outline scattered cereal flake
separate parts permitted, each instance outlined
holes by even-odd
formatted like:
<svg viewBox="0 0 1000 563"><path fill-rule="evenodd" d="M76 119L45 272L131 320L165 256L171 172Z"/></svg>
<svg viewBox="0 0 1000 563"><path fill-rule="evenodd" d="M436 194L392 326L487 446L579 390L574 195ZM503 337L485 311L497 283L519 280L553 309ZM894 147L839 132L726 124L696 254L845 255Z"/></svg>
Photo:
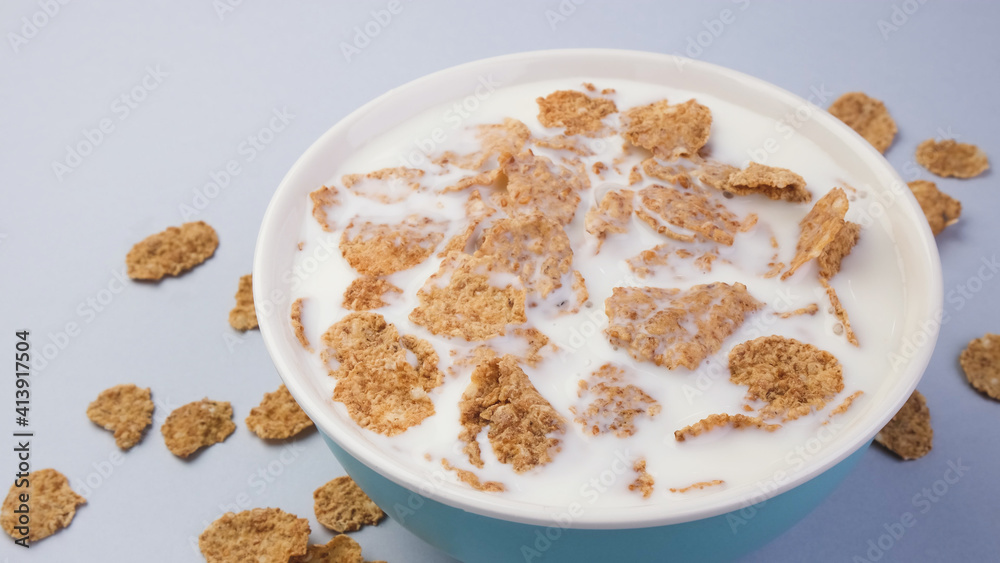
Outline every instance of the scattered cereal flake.
<svg viewBox="0 0 1000 563"><path fill-rule="evenodd" d="M626 128L623 135L631 144L649 150L657 157L668 160L686 156L694 156L708 141L712 120L710 109L692 99L681 104L671 105L665 99L651 104L630 109L624 113L624 121Z"/></svg>
<svg viewBox="0 0 1000 563"><path fill-rule="evenodd" d="M290 316L294 334L303 348L311 353L313 350L305 334L305 328L302 322L302 309L304 302L304 298L298 298L292 303Z"/></svg>
<svg viewBox="0 0 1000 563"><path fill-rule="evenodd" d="M452 252L466 252L470 244L474 241L476 232L480 225L489 217L496 213L496 209L489 206L483 201L478 190L474 190L470 195L465 207L468 223L463 231L453 236L445 245L438 255L443 258Z"/></svg>
<svg viewBox="0 0 1000 563"><path fill-rule="evenodd" d="M140 441L146 428L151 424L154 407L149 388L140 388L133 384L121 384L102 391L94 401L87 408L87 417L96 424L114 433L116 445L123 450L129 450Z"/></svg>
<svg viewBox="0 0 1000 563"><path fill-rule="evenodd" d="M691 177L688 167L681 165L668 165L661 162L655 158L648 158L641 163L643 171L649 176L676 185L686 188L691 187Z"/></svg>
<svg viewBox="0 0 1000 563"><path fill-rule="evenodd" d="M697 254L689 250L690 244L683 248L677 248L670 244L665 243L643 251L632 257L625 260L632 271L640 277L646 277L653 274L653 267L670 266L672 257L682 260L691 260L695 267L699 268L704 273L711 273L714 262L719 259L719 251L716 245L694 250L702 254Z"/></svg>
<svg viewBox="0 0 1000 563"><path fill-rule="evenodd" d="M357 195L386 204L397 203L404 201L413 193L422 190L419 180L424 174L424 170L404 167L395 167L393 168L385 168L364 174L355 174L345 175L342 179L344 187Z"/></svg>
<svg viewBox="0 0 1000 563"><path fill-rule="evenodd" d="M712 241L728 246L733 244L735 233L748 230L756 221L756 216L752 215L742 222L719 201L709 196L706 192L654 185L639 190L641 206L636 209L637 216L651 226L657 232L670 238L684 242L695 241L695 234L706 240ZM692 235L680 233L660 223L660 219L673 226L691 231Z"/></svg>
<svg viewBox="0 0 1000 563"><path fill-rule="evenodd" d="M252 274L241 276L239 281L237 294L235 294L236 304L229 314L229 323L235 330L245 331L258 328L258 323L255 311L252 289Z"/></svg>
<svg viewBox="0 0 1000 563"><path fill-rule="evenodd" d="M582 380L579 396L593 395L595 399L573 420L582 425L584 432L595 436L604 433L613 433L620 438L631 436L636 431L635 420L644 416L652 418L662 410L660 404L643 390L635 385L616 385L612 384L621 380L625 373L623 369L607 362L593 373L589 379L599 381L594 383Z"/></svg>
<svg viewBox="0 0 1000 563"><path fill-rule="evenodd" d="M454 471L461 481L469 485L476 490L486 492L504 492L506 489L502 483L494 481L487 481L483 482L474 472L457 468L451 465L446 458L441 460L443 467L447 470Z"/></svg>
<svg viewBox="0 0 1000 563"><path fill-rule="evenodd" d="M416 266L433 254L434 249L443 239L443 223L429 218L411 214L399 224L380 224L366 221L361 223L357 217L348 225L341 237L340 248L345 258L352 267L361 274L373 276L384 276Z"/></svg>
<svg viewBox="0 0 1000 563"><path fill-rule="evenodd" d="M208 563L242 563L250 561L257 563L287 563L292 556L300 556L306 554L310 529L308 519L300 518L276 508L257 508L236 513L229 512L223 515L206 528L199 538L199 548Z"/></svg>
<svg viewBox="0 0 1000 563"><path fill-rule="evenodd" d="M768 404L759 410L764 419L782 416L787 420L793 420L823 408L828 401L843 390L842 366L833 355L810 344L777 335L772 335L744 342L733 348L729 355L730 382L748 386L747 400L763 400Z"/></svg>
<svg viewBox="0 0 1000 563"><path fill-rule="evenodd" d="M732 187L729 183L729 177L740 172L739 168L726 164L708 160L703 163L699 168L694 171L695 176L704 184L727 193L731 193Z"/></svg>
<svg viewBox="0 0 1000 563"><path fill-rule="evenodd" d="M987 334L982 337L971 341L967 347L960 355L960 363L967 378L974 388L994 399L1000 400L1000 335L992 334Z"/></svg>
<svg viewBox="0 0 1000 563"><path fill-rule="evenodd" d="M352 419L361 427L389 436L396 435L421 422L434 413L434 406L426 393L441 384L444 375L438 370L438 357L432 346L424 340L410 336L400 336L395 326L375 312L352 312L330 327L321 338L326 347L323 353L324 360L335 359L341 364L329 373L337 379L333 399L343 403ZM416 356L416 367L408 360L407 349Z"/></svg>
<svg viewBox="0 0 1000 563"><path fill-rule="evenodd" d="M779 317L785 319L790 318L794 316L805 315L815 315L819 309L816 303L809 304L811 305L790 311L783 312L778 314Z"/></svg>
<svg viewBox="0 0 1000 563"><path fill-rule="evenodd" d="M130 278L140 280L159 280L166 276L177 276L199 265L212 256L218 246L218 237L214 229L203 221L185 223L179 227L168 227L165 231L151 235L133 246L126 256L127 273Z"/></svg>
<svg viewBox="0 0 1000 563"><path fill-rule="evenodd" d="M585 220L586 231L598 238L598 251L608 233L627 233L633 210L634 191L626 189L620 190L611 190L605 193L597 207L593 207L587 212Z"/></svg>
<svg viewBox="0 0 1000 563"><path fill-rule="evenodd" d="M292 557L287 563L369 563L363 559L361 546L352 538L345 534L339 534L325 544L314 544L309 546L305 555ZM369 562L373 563L386 563L384 562Z"/></svg>
<svg viewBox="0 0 1000 563"><path fill-rule="evenodd" d="M796 270L810 260L819 257L823 252L836 238L845 225L844 217L848 209L849 203L843 188L836 187L821 198L800 222L800 235L796 249L796 255L793 259L788 270L781 276L782 281L795 273Z"/></svg>
<svg viewBox="0 0 1000 563"><path fill-rule="evenodd" d="M844 225L838 232L834 238L822 251L816 259L819 269L819 274L821 278L828 280L837 274L840 270L842 261L852 250L859 238L862 225L846 220Z"/></svg>
<svg viewBox="0 0 1000 563"><path fill-rule="evenodd" d="M944 228L958 222L962 207L959 201L940 191L934 182L922 180L917 180L908 183L928 221L934 235L940 234Z"/></svg>
<svg viewBox="0 0 1000 563"><path fill-rule="evenodd" d="M346 309L357 311L362 311L380 308L389 304L383 299L387 294L402 294L402 290L387 280L368 276L354 279L345 292L342 305Z"/></svg>
<svg viewBox="0 0 1000 563"><path fill-rule="evenodd" d="M952 139L937 142L931 138L918 145L916 152L916 161L934 174L943 177L970 178L980 175L989 168L989 162L985 153L975 145L963 143L958 143Z"/></svg>
<svg viewBox="0 0 1000 563"><path fill-rule="evenodd" d="M715 479L716 480L698 482L681 488L670 488L669 491L673 493L684 493L693 490L701 490L705 488L724 484L725 480Z"/></svg>
<svg viewBox="0 0 1000 563"><path fill-rule="evenodd" d="M589 96L581 92L569 90L560 90L543 97L536 98L539 108L538 119L544 127L565 127L564 135L584 134L590 136L595 136L606 129L601 120L605 117L618 111L613 101Z"/></svg>
<svg viewBox="0 0 1000 563"><path fill-rule="evenodd" d="M182 406L171 412L161 427L161 432L170 451L178 457L185 458L201 448L206 447L225 440L237 428L232 421L233 410L229 402L216 402L206 398Z"/></svg>
<svg viewBox="0 0 1000 563"><path fill-rule="evenodd" d="M875 441L900 457L904 460L911 460L921 458L932 450L933 434L930 414L925 398L919 391L914 390L908 400L889 422L875 437Z"/></svg>
<svg viewBox="0 0 1000 563"><path fill-rule="evenodd" d="M580 200L579 192L589 186L589 178L584 170L573 170L564 166L556 165L546 157L533 154L529 151L505 159L504 173L508 179L506 190L507 201L512 215L528 215L540 212L564 225L572 221Z"/></svg>
<svg viewBox="0 0 1000 563"><path fill-rule="evenodd" d="M787 169L763 165L755 162L750 162L746 169L734 172L729 177L724 185L719 189L738 195L745 195L755 193L761 194L773 200L783 200L795 203L810 202L812 195L806 188L806 182L801 176Z"/></svg>
<svg viewBox="0 0 1000 563"><path fill-rule="evenodd" d="M473 372L471 382L464 392L460 404L462 430L458 438L467 444L464 450L472 464L480 468L484 467L477 438L483 427L489 426L488 438L500 463L510 464L518 474L550 462L552 451L559 445L559 439L549 435L565 432L564 420L551 405L536 389L513 356L508 355L501 358L493 358L480 363Z"/></svg>
<svg viewBox="0 0 1000 563"><path fill-rule="evenodd" d="M872 98L861 92L851 92L842 95L832 103L827 111L845 123L875 147L879 152L884 153L891 144L897 132L897 125L888 112L882 101Z"/></svg>
<svg viewBox="0 0 1000 563"><path fill-rule="evenodd" d="M13 538L24 537L14 528L20 526L18 514L14 512L23 504L27 504L30 512L30 523L27 537L29 544L45 538L70 525L75 515L76 507L86 503L86 499L73 491L70 487L68 479L56 469L47 468L30 472L27 477L27 486L23 487L12 485L0 509L0 526ZM22 495L28 495L28 503L22 502Z"/></svg>
<svg viewBox="0 0 1000 563"><path fill-rule="evenodd" d="M578 138L560 135L556 137L535 139L533 142L535 146L556 150L562 150L570 152L580 156L592 156L594 153L590 148L581 142Z"/></svg>
<svg viewBox="0 0 1000 563"><path fill-rule="evenodd" d="M631 491L638 491L642 494L643 498L648 498L653 494L655 480L646 470L646 461L641 458L634 462L633 466L633 470L637 475L636 479L627 487Z"/></svg>
<svg viewBox="0 0 1000 563"><path fill-rule="evenodd" d="M447 151L433 161L440 166L453 165L463 169L478 170L487 162L491 160L496 160L504 154L518 154L522 152L531 135L530 131L527 126L518 120L506 117L502 123L478 125L476 136L480 143L481 150L465 155L458 155L451 151Z"/></svg>
<svg viewBox="0 0 1000 563"><path fill-rule="evenodd" d="M445 193L464 190L473 186L492 186L501 176L504 171L500 168L496 168L458 179L456 183L442 189L441 192Z"/></svg>
<svg viewBox="0 0 1000 563"><path fill-rule="evenodd" d="M635 360L648 361L672 369L682 365L693 370L709 355L718 351L726 338L742 325L746 314L758 310L763 304L748 293L744 284L716 283L695 286L687 290L647 287L616 287L605 303L609 324L606 333L612 345L626 347Z"/></svg>
<svg viewBox="0 0 1000 563"><path fill-rule="evenodd" d="M825 278L820 278L821 285L823 286L834 310L834 313L842 324L848 341L855 346L859 346L859 342L853 330L848 316L846 310L841 303L834 288L829 284Z"/></svg>
<svg viewBox="0 0 1000 563"><path fill-rule="evenodd" d="M602 162L598 161L592 165L592 172L596 175L600 176L608 168L607 165Z"/></svg>
<svg viewBox="0 0 1000 563"><path fill-rule="evenodd" d="M526 322L525 307L526 292L522 284L516 278L502 288L491 284L492 257L475 257L459 252L453 252L446 257L440 268L417 293L419 304L409 315L409 319L436 334L463 338L468 341L486 340L498 335L505 335L507 324L520 324Z"/></svg>
<svg viewBox="0 0 1000 563"><path fill-rule="evenodd" d="M829 415L831 417L845 413L850 408L854 401L864 393L863 391L859 390L846 397L839 405L832 409Z"/></svg>
<svg viewBox="0 0 1000 563"><path fill-rule="evenodd" d="M364 492L349 476L341 476L330 481L315 490L313 494L315 514L318 522L328 529L341 533L360 530L364 525L377 525L386 515Z"/></svg>
<svg viewBox="0 0 1000 563"><path fill-rule="evenodd" d="M674 432L675 440L679 442L685 441L687 437L694 437L718 427L729 426L735 429L752 428L762 429L768 432L773 432L782 426L778 424L767 424L762 417L753 417L741 414L713 414L697 422Z"/></svg>
<svg viewBox="0 0 1000 563"><path fill-rule="evenodd" d="M640 171L640 165L636 164L638 165L634 165L629 174L628 178L628 182L630 186L640 183L644 179Z"/></svg>
<svg viewBox="0 0 1000 563"><path fill-rule="evenodd" d="M259 406L252 408L246 420L247 427L262 439L284 439L294 436L307 429L313 427L313 423L296 402L283 383L275 392L265 394Z"/></svg>
<svg viewBox="0 0 1000 563"><path fill-rule="evenodd" d="M528 348L522 359L530 366L534 367L543 359L540 353L545 346L550 345L550 340L547 336L537 329L532 327L515 327L512 331L513 336L524 338L527 344ZM554 343L552 347L557 349Z"/></svg>
<svg viewBox="0 0 1000 563"><path fill-rule="evenodd" d="M312 215L322 227L324 231L331 232L335 230L335 225L330 223L326 208L340 203L338 190L334 187L330 186L324 186L308 194L312 202Z"/></svg>

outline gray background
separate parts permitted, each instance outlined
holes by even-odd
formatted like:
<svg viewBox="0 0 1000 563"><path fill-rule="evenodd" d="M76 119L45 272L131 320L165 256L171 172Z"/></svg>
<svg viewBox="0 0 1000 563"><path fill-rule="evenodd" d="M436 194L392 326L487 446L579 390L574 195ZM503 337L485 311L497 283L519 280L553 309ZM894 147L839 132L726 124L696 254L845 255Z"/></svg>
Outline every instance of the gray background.
<svg viewBox="0 0 1000 563"><path fill-rule="evenodd" d="M885 101L901 130L886 156L907 180L932 177L912 162L917 143L940 134L979 144L989 155L1000 157L996 98L1000 5L929 1L805 3L701 2L676 5L659 2L563 2L564 19L550 19L560 2L404 2L400 13L348 61L341 49L386 3L244 1L222 14L209 1L71 2L24 42L12 47L12 38L47 0L3 2L0 53L2 203L0 207L0 346L13 353L15 329L30 328L36 353L51 341L65 346L33 377L33 467L58 467L90 498L70 528L26 550L0 541L0 561L200 560L190 543L213 518L240 503L278 507L311 518L314 543L332 537L312 516L312 489L343 472L315 434L289 444L266 444L249 433L241 420L279 381L256 331L240 336L225 322L240 274L249 273L258 225L272 192L298 155L337 120L383 91L430 72L475 59L525 50L570 47L612 47L686 54L755 75L806 97L815 88L834 94L860 89ZM1000 198L992 172L974 180L934 180L965 205L962 221L939 236L949 317L921 387L935 420L935 448L925 459L904 463L874 447L847 480L818 510L746 561L856 561L906 511L917 521L882 557L883 561L995 559L1000 548L997 466L1000 461L999 405L970 389L957 366L957 354L971 338L1000 329L1000 282L980 274L981 260L996 257ZM214 258L184 277L153 285L115 282L129 246L151 233L184 221L178 205L192 203L194 191L234 159L241 173L197 215L217 228L222 242ZM233 436L186 462L168 454L158 429L168 410L203 396L233 402L238 428ZM85 408L100 390L123 381L153 387L157 419L145 441L121 457L108 434L85 420ZM441 562L449 559L391 522L355 534L368 558L402 562ZM13 376L5 370L0 376L0 482L12 479ZM105 118L115 127L73 171L58 177L51 166ZM268 126L272 111L285 109L295 116L252 161L239 148L247 137ZM116 100L140 84L149 66L166 74L127 115ZM940 497L932 491L951 461L969 467ZM687 48L728 8L736 19L716 36L703 34L700 50ZM71 338L58 335L71 321L80 327ZM979 290L961 298L959 285ZM923 504L925 488L937 501Z"/></svg>

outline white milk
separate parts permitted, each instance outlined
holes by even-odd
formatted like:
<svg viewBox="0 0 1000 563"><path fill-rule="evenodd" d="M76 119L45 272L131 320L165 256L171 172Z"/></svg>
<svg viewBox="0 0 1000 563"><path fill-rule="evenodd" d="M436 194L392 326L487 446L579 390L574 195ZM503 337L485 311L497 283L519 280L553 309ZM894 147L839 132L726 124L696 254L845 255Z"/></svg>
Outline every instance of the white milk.
<svg viewBox="0 0 1000 563"><path fill-rule="evenodd" d="M728 207L742 218L752 211L761 217L752 231L736 235L733 247L722 247L711 273L703 274L688 260L671 259L672 267L657 267L653 277L638 278L623 260L662 243L684 246L657 234L634 215L628 235L610 234L596 256L594 238L584 231L585 212L609 188L627 186L627 174L638 157L620 164L621 175L607 169L603 180L591 174L592 189L583 193L573 222L566 229L576 251L572 265L584 275L591 300L578 314L557 316L546 305L527 310L528 322L558 344L559 352L545 348L545 360L536 367L522 366L538 390L566 418L566 430L553 462L521 475L496 460L484 431L479 436L485 468L473 468L461 451L458 400L471 379L471 367L463 367L430 394L437 413L392 439L364 430L372 442L419 473L440 474L442 457L460 468L474 470L481 479L501 481L508 490L502 493L479 493L539 504L553 510L577 502L594 509L683 502L733 487L768 489L803 467L819 447L864 407L864 395L846 413L831 420L827 413L851 392L873 390L891 370L882 346L892 333L905 301L905 288L891 236L880 223L865 224L859 242L833 281L862 346L855 348L833 330L838 323L817 280L815 263L809 263L787 281L762 278L772 257L771 235L780 243L779 262L790 263L799 233L798 222L821 196L834 186L857 186L847 218L858 222L868 195L812 142L795 135L766 164L790 168L804 177L814 198L810 204L792 204L755 195L725 200ZM467 172L438 177L419 149L439 129L434 155L450 148L462 155L477 148L472 129L476 124L501 122L505 116L522 120L537 138L562 133L540 126L535 99L559 89L580 89L581 80L541 82L499 89L459 125L450 104L425 112L367 144L346 160L330 183L340 189L342 205L329 214L340 229L355 215L392 222L416 212L438 219L453 219L444 241L461 230L468 190L444 197L429 191L387 206L351 195L339 182L342 175L404 165L428 169L421 182L433 189L448 185ZM682 367L672 370L633 360L624 349L614 350L603 333L607 323L603 305L615 286L641 285L684 288L713 281L744 283L753 296L766 304L694 372ZM728 382L728 352L738 343L774 333L813 344L834 354L843 365L844 389L823 411L786 423L776 432L719 428L679 444L673 432L714 413L741 413L746 387ZM712 97L636 82L617 80L597 83L597 88L616 88L613 98L620 110L666 98L675 104L694 97L713 111L710 158L743 167L748 153L773 131L773 120ZM626 383L639 386L659 402L663 410L653 418L639 418L633 437L585 434L568 409L587 407L577 396L578 382L608 361L626 369ZM317 349L324 330L348 313L341 306L344 291L357 273L337 254L296 287L292 298L305 297L306 334ZM406 293L378 311L403 334L413 334L432 343L440 357L443 372L452 361L451 349L465 352L479 344L436 336L407 318L417 304L416 292L441 263L436 254L421 265L388 277ZM301 263L323 239L338 244L340 232L324 233L310 215L303 217ZM621 150L622 138L583 139L598 155L583 158L588 170L598 159L609 166ZM655 481L654 494L647 499L626 487L636 477L630 465L642 457ZM332 394L335 382L320 361L316 351L312 376ZM679 494L667 490L714 479L724 479L725 485ZM774 312L788 311L817 303L820 313L779 320ZM330 400L328 406L347 418L345 407ZM550 304L569 294L561 290L545 301ZM535 153L553 157L557 152L535 147ZM646 180L632 189L663 181Z"/></svg>

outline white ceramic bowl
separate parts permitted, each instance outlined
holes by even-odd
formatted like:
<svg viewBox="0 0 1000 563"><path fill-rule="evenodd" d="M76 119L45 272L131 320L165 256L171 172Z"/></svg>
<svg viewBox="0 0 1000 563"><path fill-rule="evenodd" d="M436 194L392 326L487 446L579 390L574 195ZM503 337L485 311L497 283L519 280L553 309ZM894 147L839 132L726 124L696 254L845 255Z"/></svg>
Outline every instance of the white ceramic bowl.
<svg viewBox="0 0 1000 563"><path fill-rule="evenodd" d="M345 453L390 483L447 507L499 521L550 528L553 520L541 506L477 493L465 486L438 482L432 483L371 445L364 430L329 407L327 394L308 376L311 368L288 323L290 286L289 277L308 202L307 194L332 178L343 159L365 143L420 112L453 100L455 92L470 91L480 77L491 75L505 86L544 80L586 76L596 80L625 79L676 87L717 97L774 119L799 111L810 113L796 133L813 141L862 184L872 186L872 201L885 201L883 225L890 229L898 250L906 285L907 305L893 332L884 342L887 349L907 359L901 372L889 375L879 388L866 392L866 408L853 412L850 424L808 461L806 467L762 496L757 488L745 487L706 496L682 507L655 502L645 509L606 509L576 517L569 528L601 530L665 527L716 517L787 492L818 476L865 447L908 398L925 369L937 337L942 298L940 263L932 233L909 189L883 157L851 129L821 109L769 83L714 65L662 54L598 49L577 49L522 53L478 61L434 73L389 91L347 116L324 134L295 163L278 188L266 212L257 243L254 270L254 290L263 338L274 362L291 393L341 455Z"/></svg>

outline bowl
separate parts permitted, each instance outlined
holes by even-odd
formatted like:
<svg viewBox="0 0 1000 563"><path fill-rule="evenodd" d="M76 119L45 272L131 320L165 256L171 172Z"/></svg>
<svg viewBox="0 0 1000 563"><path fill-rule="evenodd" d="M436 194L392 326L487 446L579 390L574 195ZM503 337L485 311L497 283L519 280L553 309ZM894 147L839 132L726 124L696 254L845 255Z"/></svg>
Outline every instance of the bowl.
<svg viewBox="0 0 1000 563"><path fill-rule="evenodd" d="M343 468L389 516L424 540L462 561L600 561L727 560L752 551L793 525L827 497L857 463L876 434L900 408L916 386L930 358L937 337L942 311L942 285L940 263L933 236L910 190L882 156L850 128L815 105L764 81L715 65L670 55L605 49L573 49L521 53L472 62L434 73L389 91L350 114L319 138L294 164L277 189L264 216L255 251L254 294L263 339L273 361L290 392L315 423ZM543 80L584 76L599 80L625 79L679 88L720 98L775 120L798 114L797 134L812 141L872 192L866 210L891 235L905 281L906 307L885 340L887 353L897 354L899 369L888 381L869 394L868 407L854 417L846 429L829 440L796 471L763 487L728 495L708 495L680 510L605 510L581 514L528 503L516 503L414 472L371 445L360 428L330 407L328 392L307 377L311 369L288 321L292 288L297 281L292 262L310 192L331 179L345 156L402 121L441 104L489 79L507 86ZM337 252L334 244L324 251Z"/></svg>

